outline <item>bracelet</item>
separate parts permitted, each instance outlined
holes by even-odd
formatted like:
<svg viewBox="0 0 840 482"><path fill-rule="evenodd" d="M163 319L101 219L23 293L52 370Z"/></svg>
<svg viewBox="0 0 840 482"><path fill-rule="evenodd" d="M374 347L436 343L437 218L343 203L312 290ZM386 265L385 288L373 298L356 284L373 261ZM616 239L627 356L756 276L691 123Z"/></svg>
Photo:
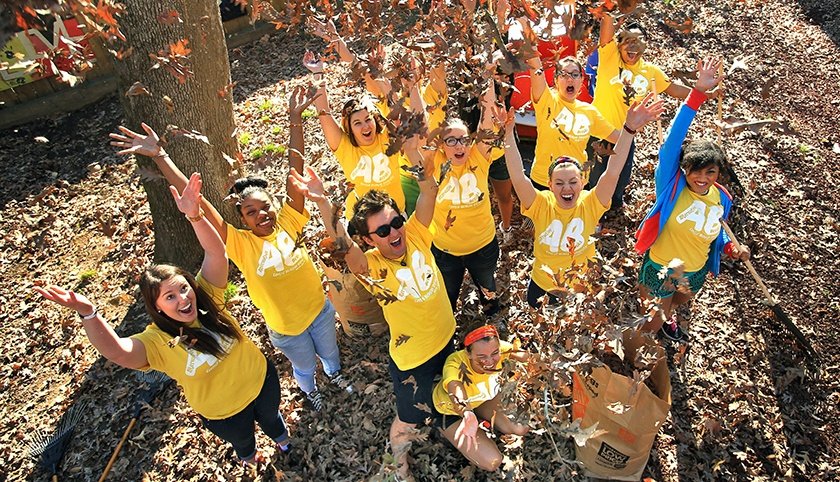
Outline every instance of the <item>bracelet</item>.
<svg viewBox="0 0 840 482"><path fill-rule="evenodd" d="M90 314L86 315L82 315L82 314L77 312L78 316L84 321L88 321L94 319L98 314L98 308L94 306L93 312Z"/></svg>
<svg viewBox="0 0 840 482"><path fill-rule="evenodd" d="M301 123L294 123L290 122L290 127L302 127L303 124Z"/></svg>
<svg viewBox="0 0 840 482"><path fill-rule="evenodd" d="M625 123L623 126L624 131L632 135L636 135L638 131L630 129Z"/></svg>
<svg viewBox="0 0 840 482"><path fill-rule="evenodd" d="M322 110L318 112L318 116L328 115L332 115L332 111Z"/></svg>
<svg viewBox="0 0 840 482"><path fill-rule="evenodd" d="M539 69L534 70L534 74L537 75L542 75L544 74L544 70L541 68L537 68Z"/></svg>
<svg viewBox="0 0 840 482"><path fill-rule="evenodd" d="M187 219L191 222L197 222L204 218L206 213L202 210L204 209L199 208L199 212L197 216L193 217L189 216L190 215L185 214L186 219Z"/></svg>

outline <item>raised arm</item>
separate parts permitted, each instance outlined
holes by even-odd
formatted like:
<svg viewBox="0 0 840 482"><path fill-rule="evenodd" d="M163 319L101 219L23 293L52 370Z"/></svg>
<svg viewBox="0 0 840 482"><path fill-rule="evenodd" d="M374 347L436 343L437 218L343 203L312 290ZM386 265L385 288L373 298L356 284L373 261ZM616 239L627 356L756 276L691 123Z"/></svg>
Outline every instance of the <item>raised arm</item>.
<svg viewBox="0 0 840 482"><path fill-rule="evenodd" d="M707 98L706 92L717 86L723 79L723 75L719 73L721 60L709 57L700 61L698 65L698 82L685 101L679 108L666 135L659 152L659 161L656 168L655 175L656 191L658 195L662 188L669 185L679 169L679 157L685 137L698 109Z"/></svg>
<svg viewBox="0 0 840 482"><path fill-rule="evenodd" d="M419 153L417 145L421 142L419 138L414 138L407 142L405 148L407 156L414 166L422 168L415 177L418 182L420 190L415 206L415 211L413 215L420 223L427 227L431 225L433 219L438 191L438 184L434 174L435 170L434 161L434 156L425 156ZM418 151L417 153L408 155L409 151ZM416 164L422 159L422 164Z"/></svg>
<svg viewBox="0 0 840 482"><path fill-rule="evenodd" d="M529 68L529 72L531 88L531 97L533 102L539 102L548 87L539 53L535 47L538 41L536 35L531 27L530 22L526 17L521 17L519 21L522 27L523 43L523 47L530 45L533 50L533 56L526 61Z"/></svg>
<svg viewBox="0 0 840 482"><path fill-rule="evenodd" d="M317 59L312 51L308 51L304 54L303 61L304 66L314 74L315 82L317 85L316 97L314 104L318 111L318 116L325 138L330 149L334 151L338 149L341 139L344 134L340 126L331 113L325 80L323 79L324 63L322 59Z"/></svg>
<svg viewBox="0 0 840 482"><path fill-rule="evenodd" d="M203 197L201 193L202 182L200 174L194 172L180 195L174 186L169 187L180 212L184 214L191 225L201 246L204 250L204 257L201 268L202 275L212 286L223 287L227 284L229 265L224 243L216 230L208 220L201 208L201 201Z"/></svg>
<svg viewBox="0 0 840 482"><path fill-rule="evenodd" d="M153 129L145 123L141 123L141 127L145 131L146 135L134 132L123 126L117 127L122 134L112 133L108 135L114 140L109 143L121 149L117 154L124 155L134 154L151 158L158 168L168 183L180 191L186 187L188 180L184 174L174 163L166 152L160 145L160 138ZM201 206L208 219L224 241L226 242L227 226L221 215L210 202L202 197Z"/></svg>
<svg viewBox="0 0 840 482"><path fill-rule="evenodd" d="M665 108L663 100L653 101L654 94L650 93L639 103L634 103L629 109L627 117L614 148L615 153L610 156L605 172L600 178L595 187L595 193L602 205L608 205L615 191L618 180L627 158L634 135L649 122L659 117Z"/></svg>
<svg viewBox="0 0 840 482"><path fill-rule="evenodd" d="M307 22L312 33L327 42L329 47L335 47L341 61L351 63L356 60L356 55L351 51L342 37L338 33L335 25L331 18L323 22L311 15Z"/></svg>
<svg viewBox="0 0 840 482"><path fill-rule="evenodd" d="M337 211L334 211L333 206L324 193L323 183L311 167L307 165L305 175L293 169L290 173L290 179L301 193L316 204L321 214L327 234L335 240L339 250L347 250L345 261L352 273L367 275L368 271L367 259L361 249L348 234L341 220L336 217Z"/></svg>
<svg viewBox="0 0 840 482"><path fill-rule="evenodd" d="M90 342L102 356L115 363L126 368L138 369L149 365L145 348L142 342L131 338L118 336L110 325L100 314L95 306L85 296L57 286L53 285L44 288L36 287L35 291L50 301L75 310L82 319L81 323Z"/></svg>
<svg viewBox="0 0 840 482"><path fill-rule="evenodd" d="M297 86L293 91L290 97L289 102L290 131L289 150L290 173L292 168L298 172L302 172L304 163L303 158L305 149L302 114L315 99L318 94L307 95L307 89L302 86ZM291 174L289 174L286 181L286 189L289 199L289 205L297 211L302 213L304 210L304 196L291 180Z"/></svg>
<svg viewBox="0 0 840 482"><path fill-rule="evenodd" d="M479 131L494 131L496 127L496 121L503 121L506 116L504 109L499 110L496 105L497 101L495 90L495 82L491 79L488 87L482 96L481 101L482 110L480 123L478 127ZM477 143L477 147L484 158L489 159L492 146L487 141L491 139L485 139L479 136L482 140ZM500 112L504 115L500 118L496 115Z"/></svg>
<svg viewBox="0 0 840 482"><path fill-rule="evenodd" d="M506 115L505 124L505 159L510 178L521 205L525 209L530 208L536 198L536 190L530 180L525 174L522 161L521 155L516 143L514 132L515 125L514 118L514 110L512 107Z"/></svg>
<svg viewBox="0 0 840 482"><path fill-rule="evenodd" d="M600 21L599 34L599 46L603 46L608 44L614 39L616 27L613 17L609 13L605 12L601 15Z"/></svg>

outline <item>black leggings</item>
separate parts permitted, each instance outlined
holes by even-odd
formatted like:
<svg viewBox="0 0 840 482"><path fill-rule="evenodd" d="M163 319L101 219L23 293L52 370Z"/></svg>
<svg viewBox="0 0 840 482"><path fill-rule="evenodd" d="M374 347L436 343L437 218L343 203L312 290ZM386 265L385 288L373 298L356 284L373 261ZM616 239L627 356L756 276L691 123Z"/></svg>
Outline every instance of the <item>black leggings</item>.
<svg viewBox="0 0 840 482"><path fill-rule="evenodd" d="M547 293L547 292L540 287L530 278L527 290L527 294L526 298L529 305L533 308L539 308L540 304L538 300ZM558 303L559 299L555 296L551 294L548 294L548 304L552 305Z"/></svg>
<svg viewBox="0 0 840 482"><path fill-rule="evenodd" d="M251 459L256 453L255 422L259 424L265 434L276 442L282 442L288 439L289 434L281 413L279 412L280 390L278 374L273 364L266 359L267 368L263 386L257 397L247 406L235 415L224 419L212 420L200 417L205 427L219 437L227 442L231 443L238 457L243 460Z"/></svg>

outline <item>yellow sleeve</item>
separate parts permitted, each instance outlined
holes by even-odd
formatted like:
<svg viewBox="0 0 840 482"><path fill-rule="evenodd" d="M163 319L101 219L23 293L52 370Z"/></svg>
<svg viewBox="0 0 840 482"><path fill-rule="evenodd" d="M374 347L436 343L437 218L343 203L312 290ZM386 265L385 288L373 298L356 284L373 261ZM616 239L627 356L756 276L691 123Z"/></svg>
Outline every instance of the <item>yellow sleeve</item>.
<svg viewBox="0 0 840 482"><path fill-rule="evenodd" d="M656 90L660 93L664 92L672 83L669 77L657 66L653 65L649 65L650 68L656 83Z"/></svg>
<svg viewBox="0 0 840 482"><path fill-rule="evenodd" d="M448 392L448 384L452 381L460 381L460 367L465 350L459 350L449 355L444 365L441 381L443 388Z"/></svg>
<svg viewBox="0 0 840 482"><path fill-rule="evenodd" d="M432 246L433 234L429 227L425 226L416 219L415 215L412 214L407 221L406 232L407 237L417 240L419 244L429 248Z"/></svg>
<svg viewBox="0 0 840 482"><path fill-rule="evenodd" d="M586 203L586 208L587 216L591 218L586 221L586 225L591 226L597 225L601 217L609 208L611 201L606 205L603 205L593 189L589 191L586 191L586 197L583 202Z"/></svg>
<svg viewBox="0 0 840 482"><path fill-rule="evenodd" d="M241 230L238 229L229 223L226 223L226 234L225 247L229 258L234 264L238 265L243 262L244 256L244 238L247 234Z"/></svg>
<svg viewBox="0 0 840 482"><path fill-rule="evenodd" d="M591 107L588 111L591 123L591 130L590 132L592 136L602 139L607 139L616 128L608 122L597 108Z"/></svg>
<svg viewBox="0 0 840 482"><path fill-rule="evenodd" d="M334 153L335 157L345 174L345 178L355 168L356 164L359 160L360 155L357 148L353 146L349 136L345 133L343 133L338 147Z"/></svg>
<svg viewBox="0 0 840 482"><path fill-rule="evenodd" d="M297 237L302 233L303 228L310 218L310 214L305 208L302 214L288 204L290 203L284 203L279 212L277 222L286 232L290 234L294 233Z"/></svg>
<svg viewBox="0 0 840 482"><path fill-rule="evenodd" d="M200 271L196 276L196 283L201 288L210 296L212 300L219 310L225 310L224 299L224 293L227 287L217 287L208 282L203 276Z"/></svg>
<svg viewBox="0 0 840 482"><path fill-rule="evenodd" d="M153 369L159 370L164 364L163 359L160 353L160 349L162 345L160 342L160 331L152 326L154 325L148 325L144 331L130 336L129 337L142 343L145 349L148 364L144 367L139 370L146 371Z"/></svg>
<svg viewBox="0 0 840 482"><path fill-rule="evenodd" d="M619 51L617 42L614 38L612 41L598 48L598 65L599 71L602 65L609 65L613 63L618 63L619 57Z"/></svg>
<svg viewBox="0 0 840 482"><path fill-rule="evenodd" d="M554 95L553 89L549 87L546 87L545 91L538 101L532 100L536 116L537 123L548 121L550 122L559 110L557 106L558 102Z"/></svg>
<svg viewBox="0 0 840 482"><path fill-rule="evenodd" d="M549 191L538 191L534 200L531 206L527 209L521 206L521 213L526 216L533 220L537 218L540 214L548 205L545 195L546 193L549 195L554 195Z"/></svg>

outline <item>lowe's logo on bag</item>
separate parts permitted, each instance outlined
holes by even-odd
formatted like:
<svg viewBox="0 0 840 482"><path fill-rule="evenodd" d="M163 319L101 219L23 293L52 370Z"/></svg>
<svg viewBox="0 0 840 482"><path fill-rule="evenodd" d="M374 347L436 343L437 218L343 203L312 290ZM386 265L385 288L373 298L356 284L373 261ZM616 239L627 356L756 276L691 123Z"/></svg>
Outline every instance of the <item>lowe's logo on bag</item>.
<svg viewBox="0 0 840 482"><path fill-rule="evenodd" d="M598 460L600 464L615 469L621 469L625 468L630 457L622 453L613 447L603 441L598 452Z"/></svg>

